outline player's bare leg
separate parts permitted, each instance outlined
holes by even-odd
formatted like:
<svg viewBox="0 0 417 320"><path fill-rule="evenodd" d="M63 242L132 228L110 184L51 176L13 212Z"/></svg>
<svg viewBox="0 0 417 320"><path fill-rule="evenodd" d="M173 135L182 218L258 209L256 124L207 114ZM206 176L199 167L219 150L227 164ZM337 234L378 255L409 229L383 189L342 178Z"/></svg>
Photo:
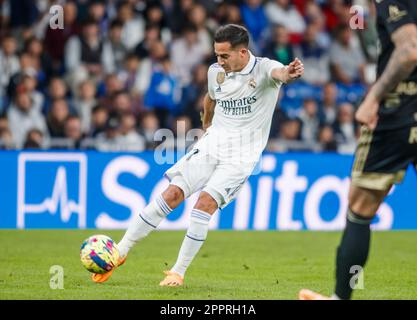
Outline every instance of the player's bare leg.
<svg viewBox="0 0 417 320"><path fill-rule="evenodd" d="M120 254L120 258L118 266L120 266L125 262L128 252L136 243L144 238L157 227L164 218L184 200L184 193L178 186L170 184L166 190L154 200L147 205L131 223L124 236L118 245ZM92 274L92 280L99 283L107 281L113 272L114 269L104 274Z"/></svg>
<svg viewBox="0 0 417 320"><path fill-rule="evenodd" d="M160 282L160 286L181 286L184 282L184 275L188 267L191 263L193 259L200 249L204 242L207 236L209 222L211 217L218 208L217 202L213 199L211 195L203 191L200 195L198 200L191 213L190 225L187 231L187 233L183 241L176 263L172 269L165 272L166 277Z"/></svg>
<svg viewBox="0 0 417 320"><path fill-rule="evenodd" d="M304 289L299 292L299 299L304 300L348 299L350 299L353 289L350 283L352 276L350 270L352 266L357 266L364 267L368 256L370 243L370 223L384 199L390 189L384 190L371 190L351 185L349 192L349 207L347 217L346 226L339 246L337 251L336 266L336 286L335 291L332 297L325 296L310 290Z"/></svg>

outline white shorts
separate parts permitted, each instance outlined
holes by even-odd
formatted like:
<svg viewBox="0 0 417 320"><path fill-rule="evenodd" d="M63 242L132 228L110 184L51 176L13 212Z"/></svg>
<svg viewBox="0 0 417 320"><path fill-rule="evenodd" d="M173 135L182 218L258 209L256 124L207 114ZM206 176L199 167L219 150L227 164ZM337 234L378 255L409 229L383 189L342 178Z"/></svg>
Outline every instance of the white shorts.
<svg viewBox="0 0 417 320"><path fill-rule="evenodd" d="M241 188L253 171L257 163L251 162L242 162L236 163L232 161L221 160L210 154L210 149L207 143L204 143L204 136L194 145L193 149L183 156L180 160L163 174L172 184L177 186L183 190L185 198L200 190L204 191L211 195L217 203L219 208L222 209L235 199Z"/></svg>

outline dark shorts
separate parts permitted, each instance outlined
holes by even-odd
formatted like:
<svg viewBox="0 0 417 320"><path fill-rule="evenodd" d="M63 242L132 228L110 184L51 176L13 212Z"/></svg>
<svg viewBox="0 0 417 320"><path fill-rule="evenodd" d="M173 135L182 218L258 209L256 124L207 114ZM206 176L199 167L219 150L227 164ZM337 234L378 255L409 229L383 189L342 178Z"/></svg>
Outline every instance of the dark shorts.
<svg viewBox="0 0 417 320"><path fill-rule="evenodd" d="M417 164L417 124L410 126L393 130L384 130L372 131L363 125L355 154L355 158L352 170L352 184L359 187L376 190L387 190L395 183L400 183L403 179L408 166L411 164L416 168Z"/></svg>

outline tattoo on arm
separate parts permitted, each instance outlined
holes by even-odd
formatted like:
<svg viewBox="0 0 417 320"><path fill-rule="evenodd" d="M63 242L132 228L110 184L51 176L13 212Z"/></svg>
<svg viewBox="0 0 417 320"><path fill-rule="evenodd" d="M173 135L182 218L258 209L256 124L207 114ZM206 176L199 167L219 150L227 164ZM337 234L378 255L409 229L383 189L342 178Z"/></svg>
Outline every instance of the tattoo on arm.
<svg viewBox="0 0 417 320"><path fill-rule="evenodd" d="M392 39L395 45L395 49L392 54L386 68L378 80L372 88L372 92L379 101L383 99L384 95L392 90L403 80L410 76L417 65L416 61L417 53L417 26L413 24L407 24L400 28L392 34Z"/></svg>

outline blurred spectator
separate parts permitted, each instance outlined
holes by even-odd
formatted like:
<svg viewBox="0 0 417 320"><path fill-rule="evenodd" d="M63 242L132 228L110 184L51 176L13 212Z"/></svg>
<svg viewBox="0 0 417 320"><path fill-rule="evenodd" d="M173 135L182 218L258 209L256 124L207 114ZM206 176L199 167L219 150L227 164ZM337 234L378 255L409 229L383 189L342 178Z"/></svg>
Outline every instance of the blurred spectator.
<svg viewBox="0 0 417 320"><path fill-rule="evenodd" d="M200 127L201 123L199 113L203 109L200 109L200 101L201 97L205 95L207 88L207 78L208 66L205 64L198 64L193 70L193 78L190 84L183 89L181 100L181 111L192 119L193 127Z"/></svg>
<svg viewBox="0 0 417 320"><path fill-rule="evenodd" d="M180 81L182 88L191 82L191 72L192 68L203 61L205 57L206 53L206 49L204 44L199 41L196 27L192 25L187 25L184 30L181 37L173 41L171 49L171 57L173 70L178 77Z"/></svg>
<svg viewBox="0 0 417 320"><path fill-rule="evenodd" d="M90 126L89 124L90 130L88 136L92 137L96 137L99 133L104 132L108 119L108 112L106 108L100 105L96 105L92 110L91 121Z"/></svg>
<svg viewBox="0 0 417 320"><path fill-rule="evenodd" d="M93 107L97 104L96 95L96 88L93 82L89 79L84 81L80 84L79 89L75 98L73 101L76 113L77 113L81 120L82 126L82 131L87 134L90 131L91 115Z"/></svg>
<svg viewBox="0 0 417 320"><path fill-rule="evenodd" d="M281 124L280 130L279 138L270 140L267 146L268 150L277 152L300 151L309 151L313 150L316 146L313 142L310 143L300 140L301 124L299 120L295 119L290 119Z"/></svg>
<svg viewBox="0 0 417 320"><path fill-rule="evenodd" d="M146 144L145 138L140 135L136 130L136 121L135 116L131 113L124 113L120 118L120 137L118 143L120 148L127 151L135 151L137 152L145 150Z"/></svg>
<svg viewBox="0 0 417 320"><path fill-rule="evenodd" d="M32 129L37 128L45 135L47 131L47 127L44 118L39 110L33 108L33 102L29 94L23 91L17 93L9 109L7 114L9 122L10 129L12 133L13 140L17 148L21 148L26 138L28 132Z"/></svg>
<svg viewBox="0 0 417 320"><path fill-rule="evenodd" d="M69 145L71 149L72 148L79 149L80 148L83 137L81 121L79 117L75 116L69 116L66 121L65 124L65 139L66 137L69 141Z"/></svg>
<svg viewBox="0 0 417 320"><path fill-rule="evenodd" d="M105 77L104 83L102 87L102 94L100 100L100 104L107 108L109 110L111 109L112 105L112 99L115 94L120 91L123 90L123 83L116 74L110 74Z"/></svg>
<svg viewBox="0 0 417 320"><path fill-rule="evenodd" d="M155 70L152 76L149 88L144 97L144 103L147 108L155 111L160 123L161 127L166 128L170 128L169 121L170 115L175 115L178 111L178 107L181 96L181 89L179 80L175 77L171 68L171 62L167 55L162 61L162 67Z"/></svg>
<svg viewBox="0 0 417 320"><path fill-rule="evenodd" d="M85 70L91 76L99 77L103 71L103 67L105 64L103 52L103 43L99 36L99 31L97 23L93 20L88 20L84 22L81 35L71 37L65 47L65 64L68 72L71 73L77 74Z"/></svg>
<svg viewBox="0 0 417 320"><path fill-rule="evenodd" d="M333 73L333 76L335 80L345 84L351 84L359 81L366 84L364 71L365 67L365 58L357 41L353 37L352 31L348 25L340 25L336 31L336 41L332 43L330 50L330 61Z"/></svg>
<svg viewBox="0 0 417 320"><path fill-rule="evenodd" d="M157 2L151 2L148 6L147 4L145 15L147 24L157 26L159 30L160 38L165 44L171 42L172 38L171 32L167 25L164 12L161 4Z"/></svg>
<svg viewBox="0 0 417 320"><path fill-rule="evenodd" d="M321 105L321 109L322 119L325 124L332 125L335 123L337 114L337 87L334 83L330 82L326 84L325 84L323 88L322 100Z"/></svg>
<svg viewBox="0 0 417 320"><path fill-rule="evenodd" d="M240 7L241 15L244 23L250 33L257 48L260 50L264 47L261 42L264 31L265 32L268 25L268 21L265 14L264 7L261 0L245 0Z"/></svg>
<svg viewBox="0 0 417 320"><path fill-rule="evenodd" d="M45 52L44 48L44 44L38 39L33 37L26 41L24 51L28 53L33 59L39 63L38 69L39 71L39 77L42 83L47 83L49 79L54 73L51 58L49 54Z"/></svg>
<svg viewBox="0 0 417 320"><path fill-rule="evenodd" d="M305 19L308 23L315 26L317 30L317 39L316 39L320 46L324 48L328 49L331 43L331 38L326 28L326 19L319 5L313 0L311 0L305 3Z"/></svg>
<svg viewBox="0 0 417 320"><path fill-rule="evenodd" d="M317 102L312 99L306 99L303 104L303 108L299 114L299 118L301 122L301 138L303 141L311 143L317 140L320 123L320 119L319 118Z"/></svg>
<svg viewBox="0 0 417 320"><path fill-rule="evenodd" d="M132 3L128 1L122 1L118 8L117 17L123 24L122 36L122 41L128 50L132 50L142 41L144 37L144 33L145 25L143 18L135 14Z"/></svg>
<svg viewBox="0 0 417 320"><path fill-rule="evenodd" d="M331 151L336 152L337 150L337 144L335 139L334 136L333 128L329 125L325 125L320 128L318 140L321 145L321 151Z"/></svg>
<svg viewBox="0 0 417 320"><path fill-rule="evenodd" d="M44 42L46 51L52 58L53 62L54 70L61 73L63 67L62 62L64 60L64 56L65 46L69 38L73 36L78 34L80 31L78 24L76 23L77 13L77 5L71 1L67 2L63 5L64 21L65 28L61 29L60 28L54 29L48 27L46 33Z"/></svg>
<svg viewBox="0 0 417 320"><path fill-rule="evenodd" d="M197 33L197 37L201 47L202 47L206 56L210 55L212 51L212 39L210 33L206 24L208 22L206 10L203 6L199 4L195 4L190 10L188 16L189 14L189 21L196 27Z"/></svg>
<svg viewBox="0 0 417 320"><path fill-rule="evenodd" d="M264 55L267 57L278 61L285 65L289 64L294 58L294 52L293 47L289 41L289 37L287 29L283 26L279 25L273 28L273 35L271 41L267 45L265 49Z"/></svg>
<svg viewBox="0 0 417 320"><path fill-rule="evenodd" d="M124 88L134 97L138 98L138 97L142 98L149 86L152 73L152 63L150 59L143 59L139 58L136 54L132 53L125 59L124 67L118 74L120 79L124 82Z"/></svg>
<svg viewBox="0 0 417 320"><path fill-rule="evenodd" d="M126 47L122 42L121 37L123 25L121 21L115 20L110 24L110 28L108 36L103 45L103 62L104 70L106 74L112 73L122 68L124 61L128 51Z"/></svg>
<svg viewBox="0 0 417 320"><path fill-rule="evenodd" d="M10 9L10 27L17 29L22 28L27 28L31 26L36 20L38 16L39 12L35 1L31 0L13 0L9 1Z"/></svg>
<svg viewBox="0 0 417 320"><path fill-rule="evenodd" d="M100 0L90 0L88 6L88 18L94 20L97 24L99 27L99 34L104 36L107 32L107 27L108 23L106 15L106 5L104 1Z"/></svg>
<svg viewBox="0 0 417 320"><path fill-rule="evenodd" d="M120 116L124 113L128 113L133 112L132 103L132 102L131 98L127 91L122 90L114 94L112 101L112 106L110 110L109 110L112 115L116 117Z"/></svg>
<svg viewBox="0 0 417 320"><path fill-rule="evenodd" d="M11 131L10 131L8 119L6 116L0 116L0 149L11 149L15 148Z"/></svg>
<svg viewBox="0 0 417 320"><path fill-rule="evenodd" d="M295 47L294 53L303 63L305 67L305 72L303 76L303 80L309 83L317 85L322 85L330 80L329 63L329 56L327 50L320 45L317 40L318 31L316 26L312 24L309 24L306 29L303 40L299 46Z"/></svg>
<svg viewBox="0 0 417 320"><path fill-rule="evenodd" d="M290 34L296 34L300 37L304 31L306 27L305 22L302 16L298 11L296 7L292 6L291 1L289 0L272 0L267 3L265 7L265 12L268 19L270 23L282 25L287 29Z"/></svg>
<svg viewBox="0 0 417 320"><path fill-rule="evenodd" d="M172 12L172 17L175 17L175 19L168 19L168 21L170 28L174 34L174 36L178 36L182 31L186 25L188 23L189 23L187 15L188 13L191 9L195 1L191 0L180 0L178 1L174 1L174 8Z"/></svg>
<svg viewBox="0 0 417 320"><path fill-rule="evenodd" d="M154 24L147 24L145 30L145 34L144 38L136 47L134 51L137 56L141 59L149 57L152 44L156 42L161 41L160 29L158 25Z"/></svg>
<svg viewBox="0 0 417 320"><path fill-rule="evenodd" d="M6 35L1 42L0 55L0 98L6 94L6 89L9 83L11 77L15 74L20 70L19 58L16 54L17 46L16 40L10 35Z"/></svg>
<svg viewBox="0 0 417 320"><path fill-rule="evenodd" d="M339 146L338 151L342 153L352 153L355 151L356 141L356 124L354 120L354 108L352 104L348 103L344 103L339 106L337 120L335 126L335 136Z"/></svg>
<svg viewBox="0 0 417 320"><path fill-rule="evenodd" d="M108 119L105 130L97 135L96 142L97 150L102 151L118 151L120 147L119 145L120 129L120 123L119 119L115 117L112 117Z"/></svg>
<svg viewBox="0 0 417 320"><path fill-rule="evenodd" d="M145 138L146 144L146 148L149 149L153 149L157 146L158 142L162 141L162 139L157 137L157 132L160 128L159 123L159 121L156 115L151 111L147 111L142 115L139 128L139 131L144 138Z"/></svg>
<svg viewBox="0 0 417 320"><path fill-rule="evenodd" d="M57 99L52 102L51 108L47 115L47 125L49 133L52 138L63 138L65 135L65 124L67 119L69 115L69 111L68 106L65 100L61 98L62 99Z"/></svg>
<svg viewBox="0 0 417 320"><path fill-rule="evenodd" d="M55 77L51 78L49 83L45 100L45 103L42 110L44 114L48 113L51 107L52 102L59 99L67 99L68 91L67 85L66 84L63 79L62 79L58 77Z"/></svg>
<svg viewBox="0 0 417 320"><path fill-rule="evenodd" d="M27 134L27 136L23 146L23 149L42 149L44 146L44 136L42 132L38 129L31 129Z"/></svg>

